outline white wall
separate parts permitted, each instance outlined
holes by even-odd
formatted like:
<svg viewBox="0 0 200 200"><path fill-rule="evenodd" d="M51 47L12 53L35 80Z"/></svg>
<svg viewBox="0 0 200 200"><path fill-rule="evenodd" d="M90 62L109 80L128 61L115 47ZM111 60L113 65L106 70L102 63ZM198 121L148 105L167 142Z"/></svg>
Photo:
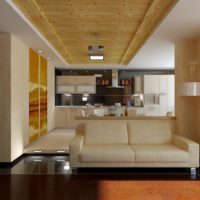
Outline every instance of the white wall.
<svg viewBox="0 0 200 200"><path fill-rule="evenodd" d="M47 121L47 130L49 131L55 128L55 122L54 118L55 112L55 69L51 62L48 62L47 75L48 73L47 86L48 84L47 91L47 96L48 94L47 100L48 98L47 105L47 110L48 108L47 114L48 112Z"/></svg>
<svg viewBox="0 0 200 200"><path fill-rule="evenodd" d="M0 34L0 78L1 82L0 87L0 162L10 162L20 156L23 152L24 145L27 144L28 139L29 115L29 52L29 48L14 36L9 34Z"/></svg>
<svg viewBox="0 0 200 200"><path fill-rule="evenodd" d="M0 88L0 162L9 162L10 160L11 154L10 150L11 144L11 139L10 135L11 129L10 131L11 126L11 122L10 118L11 112L11 105L10 107L11 95L10 91L11 85L11 72L10 74L11 68L10 69L11 61L10 57L11 58L10 54L11 48L11 38L9 34L0 34L0 81L1 79Z"/></svg>
<svg viewBox="0 0 200 200"><path fill-rule="evenodd" d="M14 36L12 34L11 39L11 162L18 157L23 153L24 146L28 144L29 134L28 136L29 130L29 47L24 44Z"/></svg>

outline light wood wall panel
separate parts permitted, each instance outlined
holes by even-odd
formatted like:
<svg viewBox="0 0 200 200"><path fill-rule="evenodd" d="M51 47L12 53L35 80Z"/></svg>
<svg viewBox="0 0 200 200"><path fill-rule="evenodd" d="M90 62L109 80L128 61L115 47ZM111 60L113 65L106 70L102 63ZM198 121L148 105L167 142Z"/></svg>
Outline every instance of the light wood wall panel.
<svg viewBox="0 0 200 200"><path fill-rule="evenodd" d="M187 82L200 81L200 40L184 40L176 43L175 54L175 83L176 87L175 108L175 112L177 119L177 133L181 135L185 136L199 143L200 143L200 97L179 96L179 87L181 82Z"/></svg>

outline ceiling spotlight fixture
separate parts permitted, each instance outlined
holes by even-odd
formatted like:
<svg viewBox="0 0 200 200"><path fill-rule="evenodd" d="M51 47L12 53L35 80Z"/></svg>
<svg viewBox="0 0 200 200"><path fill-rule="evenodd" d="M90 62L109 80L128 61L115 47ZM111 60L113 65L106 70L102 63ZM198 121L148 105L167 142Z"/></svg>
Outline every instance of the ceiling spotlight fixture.
<svg viewBox="0 0 200 200"><path fill-rule="evenodd" d="M42 53L43 51L42 50L38 50L38 53Z"/></svg>
<svg viewBox="0 0 200 200"><path fill-rule="evenodd" d="M90 60L94 61L97 60L104 60L104 51L103 53L104 49L104 46L100 45L96 46L90 46L92 45L88 46L88 52Z"/></svg>
<svg viewBox="0 0 200 200"><path fill-rule="evenodd" d="M49 57L47 57L47 60L51 60L51 58Z"/></svg>
<svg viewBox="0 0 200 200"><path fill-rule="evenodd" d="M100 44L99 49L101 51L103 51L104 50L104 46L101 46Z"/></svg>

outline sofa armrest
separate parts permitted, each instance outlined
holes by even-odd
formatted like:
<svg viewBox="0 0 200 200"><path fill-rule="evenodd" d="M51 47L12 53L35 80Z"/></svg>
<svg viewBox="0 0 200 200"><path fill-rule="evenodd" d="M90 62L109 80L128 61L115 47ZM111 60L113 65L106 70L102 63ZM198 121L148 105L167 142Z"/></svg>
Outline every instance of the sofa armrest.
<svg viewBox="0 0 200 200"><path fill-rule="evenodd" d="M85 130L85 125L83 122L81 125L81 123L77 125L75 131L76 135L83 135Z"/></svg>
<svg viewBox="0 0 200 200"><path fill-rule="evenodd" d="M82 148L84 140L84 136L82 135L75 135L75 136L70 143L69 148L69 156L70 166L73 167L77 167L77 165L79 162L79 154Z"/></svg>
<svg viewBox="0 0 200 200"><path fill-rule="evenodd" d="M193 165L193 167L199 167L199 144L185 137L177 135L173 135L172 140L173 144L174 144L180 148L188 152L189 154L189 163Z"/></svg>

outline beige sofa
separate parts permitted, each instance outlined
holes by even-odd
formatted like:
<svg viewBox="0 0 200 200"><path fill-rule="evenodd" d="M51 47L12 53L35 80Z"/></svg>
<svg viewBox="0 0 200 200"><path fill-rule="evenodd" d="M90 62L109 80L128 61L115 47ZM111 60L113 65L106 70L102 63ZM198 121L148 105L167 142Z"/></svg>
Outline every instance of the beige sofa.
<svg viewBox="0 0 200 200"><path fill-rule="evenodd" d="M167 120L133 120L129 121L119 120L93 120L89 121L86 121L78 126L76 135L70 144L69 152L70 160L70 168L93 167L184 167L193 169L199 167L199 144L196 143L186 138L174 134L174 129L171 122Z"/></svg>

